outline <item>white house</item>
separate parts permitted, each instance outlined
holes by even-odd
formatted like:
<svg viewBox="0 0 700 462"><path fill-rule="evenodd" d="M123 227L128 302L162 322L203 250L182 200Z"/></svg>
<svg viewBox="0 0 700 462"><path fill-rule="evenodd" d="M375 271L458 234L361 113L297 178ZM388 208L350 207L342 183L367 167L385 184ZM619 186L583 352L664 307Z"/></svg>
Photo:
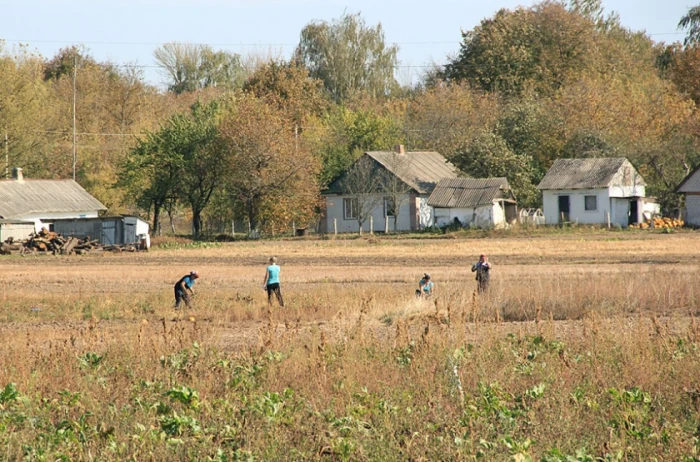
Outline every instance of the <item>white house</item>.
<svg viewBox="0 0 700 462"><path fill-rule="evenodd" d="M506 178L487 178L483 179L467 178L447 178L439 181L426 203L434 209L434 217L436 226L446 226L457 222L463 226L485 228L499 228L517 219L517 211L516 200Z"/></svg>
<svg viewBox="0 0 700 462"><path fill-rule="evenodd" d="M402 146L397 146L396 151L373 151L365 153L322 192L324 207L320 225L321 232L357 232L370 230L370 222L374 231L383 231L388 223L388 231L403 231L419 229L433 225L433 210L427 203L428 197L439 180L445 178L455 178L459 171L438 152L405 152Z"/></svg>
<svg viewBox="0 0 700 462"><path fill-rule="evenodd" d="M624 227L642 221L643 205L646 183L631 163L625 158L585 158L583 159L559 159L555 161L538 186L543 195L543 208L546 224L556 224L564 221L585 224L606 224L609 218L611 224Z"/></svg>
<svg viewBox="0 0 700 462"><path fill-rule="evenodd" d="M686 212L686 217L685 222L689 225L700 227L700 166L699 166L687 176L676 189L676 192L685 194Z"/></svg>
<svg viewBox="0 0 700 462"><path fill-rule="evenodd" d="M63 180L23 179L22 168L12 168L12 179L0 181L0 218L5 219L33 222L37 232L43 226L56 219L97 217L101 211L107 210L105 206L92 196L73 180Z"/></svg>

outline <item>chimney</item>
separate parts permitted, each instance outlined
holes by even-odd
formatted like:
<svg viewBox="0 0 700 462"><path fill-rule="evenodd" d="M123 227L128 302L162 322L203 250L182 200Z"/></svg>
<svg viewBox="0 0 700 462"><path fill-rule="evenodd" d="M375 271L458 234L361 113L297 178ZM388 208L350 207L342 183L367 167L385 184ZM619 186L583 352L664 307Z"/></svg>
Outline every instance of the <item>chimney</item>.
<svg viewBox="0 0 700 462"><path fill-rule="evenodd" d="M18 182L24 182L23 177L22 168L21 168L16 167L12 169L12 179Z"/></svg>
<svg viewBox="0 0 700 462"><path fill-rule="evenodd" d="M400 144L394 146L394 151L398 154L402 155L405 154L405 150L404 145Z"/></svg>

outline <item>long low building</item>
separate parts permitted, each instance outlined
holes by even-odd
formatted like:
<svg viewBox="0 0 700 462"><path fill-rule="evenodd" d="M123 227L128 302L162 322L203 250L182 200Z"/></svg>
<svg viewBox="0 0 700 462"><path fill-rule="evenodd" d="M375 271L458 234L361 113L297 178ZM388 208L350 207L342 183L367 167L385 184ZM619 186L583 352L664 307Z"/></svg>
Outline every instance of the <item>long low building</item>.
<svg viewBox="0 0 700 462"><path fill-rule="evenodd" d="M435 226L448 226L456 223L462 226L484 228L497 228L502 227L517 220L517 212L516 199L506 178L448 178L440 180L428 199L427 204L434 208Z"/></svg>
<svg viewBox="0 0 700 462"><path fill-rule="evenodd" d="M34 223L36 233L43 227L48 227L53 220L79 218L97 218L99 213L108 210L103 204L91 195L76 182L69 179L64 180L24 179L21 168L13 168L11 179L0 181L0 218L10 220Z"/></svg>

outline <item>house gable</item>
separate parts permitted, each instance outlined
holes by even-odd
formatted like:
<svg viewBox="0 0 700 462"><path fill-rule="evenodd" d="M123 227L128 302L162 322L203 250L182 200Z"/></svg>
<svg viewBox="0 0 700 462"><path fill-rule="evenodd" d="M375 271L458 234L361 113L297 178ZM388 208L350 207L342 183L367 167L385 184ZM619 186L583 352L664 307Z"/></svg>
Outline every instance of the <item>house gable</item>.
<svg viewBox="0 0 700 462"><path fill-rule="evenodd" d="M641 176L630 162L625 158L586 158L584 159L557 159L552 165L538 186L539 190L572 190L610 188L614 187L634 190L647 185Z"/></svg>
<svg viewBox="0 0 700 462"><path fill-rule="evenodd" d="M696 168L689 174L685 178L676 189L675 192L680 193L700 193L700 165Z"/></svg>
<svg viewBox="0 0 700 462"><path fill-rule="evenodd" d="M454 178L458 176L458 170L440 154L436 152L409 152L402 154L389 151L369 151L365 153L337 178L329 184L328 188L322 192L323 195L336 194L348 194L347 189L344 185L353 168L358 168L361 162L370 162L375 178L367 181L381 181L382 177L379 172L389 175L400 182L399 189L416 194L423 195L430 194L440 179L445 178ZM395 186L386 185L384 190L396 190Z"/></svg>

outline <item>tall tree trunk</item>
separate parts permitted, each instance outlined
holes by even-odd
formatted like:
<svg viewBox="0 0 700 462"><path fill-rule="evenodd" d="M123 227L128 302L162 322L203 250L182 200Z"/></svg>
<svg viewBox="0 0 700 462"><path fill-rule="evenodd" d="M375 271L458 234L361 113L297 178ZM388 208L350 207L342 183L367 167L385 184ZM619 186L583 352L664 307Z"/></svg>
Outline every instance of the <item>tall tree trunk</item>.
<svg viewBox="0 0 700 462"><path fill-rule="evenodd" d="M197 239L200 237L202 229L202 219L201 214L202 210L197 207L192 207L192 212L193 216L192 220L193 224L193 230L194 238Z"/></svg>
<svg viewBox="0 0 700 462"><path fill-rule="evenodd" d="M257 216L255 204L255 199L248 199L247 210L249 224L251 232L256 231L258 225L257 220Z"/></svg>
<svg viewBox="0 0 700 462"><path fill-rule="evenodd" d="M161 224L160 221L161 205L158 201L154 201L153 228L153 232L158 234L159 236L160 234L160 228Z"/></svg>

